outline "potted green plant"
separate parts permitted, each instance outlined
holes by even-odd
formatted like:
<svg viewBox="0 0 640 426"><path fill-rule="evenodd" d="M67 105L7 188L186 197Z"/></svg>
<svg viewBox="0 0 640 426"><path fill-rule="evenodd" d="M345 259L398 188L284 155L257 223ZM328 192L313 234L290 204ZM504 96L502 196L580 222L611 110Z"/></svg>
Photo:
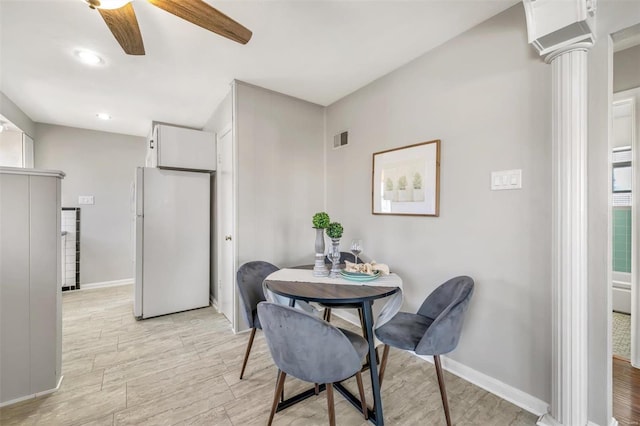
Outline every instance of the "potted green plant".
<svg viewBox="0 0 640 426"><path fill-rule="evenodd" d="M413 177L413 201L419 202L424 201L425 197L424 190L423 192L422 186L423 188L422 178L420 174L421 173L416 172Z"/></svg>
<svg viewBox="0 0 640 426"><path fill-rule="evenodd" d="M337 222L331 222L328 226L326 230L327 235L332 239L340 239L342 236L343 232L343 228L341 224Z"/></svg>
<svg viewBox="0 0 640 426"><path fill-rule="evenodd" d="M412 192L411 188L408 188L408 182L405 174L398 179L398 202L405 202L412 201Z"/></svg>
<svg viewBox="0 0 640 426"><path fill-rule="evenodd" d="M324 229L328 227L330 223L330 219L329 215L325 212L319 212L315 214L314 215L312 220L313 224L313 228L320 229Z"/></svg>
<svg viewBox="0 0 640 426"><path fill-rule="evenodd" d="M340 271L338 265L339 265L340 255L339 243L343 233L343 228L341 224L337 222L331 222L328 226L326 230L327 235L331 238L332 246L330 252L330 259L332 262L332 267L329 276L333 278L337 277Z"/></svg>
<svg viewBox="0 0 640 426"><path fill-rule="evenodd" d="M315 260L313 272L313 276L327 276L328 272L324 262L325 250L324 231L330 224L330 216L325 212L317 212L312 219L313 228L316 229L315 250Z"/></svg>
<svg viewBox="0 0 640 426"><path fill-rule="evenodd" d="M386 177L384 181L384 190L383 199L389 201L394 201L394 194L395 196L393 180L389 177Z"/></svg>

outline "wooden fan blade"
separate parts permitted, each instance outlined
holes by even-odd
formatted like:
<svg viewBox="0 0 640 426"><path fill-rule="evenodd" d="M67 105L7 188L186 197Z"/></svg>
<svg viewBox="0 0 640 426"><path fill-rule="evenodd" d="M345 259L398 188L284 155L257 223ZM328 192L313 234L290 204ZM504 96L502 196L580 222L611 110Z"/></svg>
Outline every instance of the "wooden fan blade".
<svg viewBox="0 0 640 426"><path fill-rule="evenodd" d="M112 33L125 52L130 55L145 55L143 41L133 7L131 3L128 3L124 6L117 9L97 9Z"/></svg>
<svg viewBox="0 0 640 426"><path fill-rule="evenodd" d="M208 4L201 0L147 0L152 4L166 11L187 21L232 40L242 44L246 44L252 36L252 32L248 29Z"/></svg>

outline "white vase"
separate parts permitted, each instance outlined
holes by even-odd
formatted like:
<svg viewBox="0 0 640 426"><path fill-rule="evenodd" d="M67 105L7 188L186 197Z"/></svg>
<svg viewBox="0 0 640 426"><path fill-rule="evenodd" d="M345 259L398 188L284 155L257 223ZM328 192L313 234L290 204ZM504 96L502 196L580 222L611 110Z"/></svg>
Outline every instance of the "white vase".
<svg viewBox="0 0 640 426"><path fill-rule="evenodd" d="M313 271L313 276L321 276L323 277L328 275L329 271L328 271L324 261L325 251L324 232L324 228L313 228L316 230L315 249L315 261Z"/></svg>
<svg viewBox="0 0 640 426"><path fill-rule="evenodd" d="M414 188L413 193L413 201L420 202L424 201L425 198L425 194L423 189L421 188Z"/></svg>

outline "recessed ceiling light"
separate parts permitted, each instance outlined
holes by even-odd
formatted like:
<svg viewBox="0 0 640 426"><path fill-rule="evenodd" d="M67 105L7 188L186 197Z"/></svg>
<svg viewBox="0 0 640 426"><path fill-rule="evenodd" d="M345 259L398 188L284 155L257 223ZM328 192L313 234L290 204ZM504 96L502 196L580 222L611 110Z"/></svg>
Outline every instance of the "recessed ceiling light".
<svg viewBox="0 0 640 426"><path fill-rule="evenodd" d="M112 118L109 114L105 113L99 113L95 115L102 120L110 120Z"/></svg>
<svg viewBox="0 0 640 426"><path fill-rule="evenodd" d="M102 58L95 53L87 50L75 50L75 54L80 61L85 64L90 65L97 65L103 62Z"/></svg>
<svg viewBox="0 0 640 426"><path fill-rule="evenodd" d="M131 2L133 0L98 0L100 1L92 0L84 0L84 2L88 4L92 9L96 8L101 9L117 9L122 7Z"/></svg>

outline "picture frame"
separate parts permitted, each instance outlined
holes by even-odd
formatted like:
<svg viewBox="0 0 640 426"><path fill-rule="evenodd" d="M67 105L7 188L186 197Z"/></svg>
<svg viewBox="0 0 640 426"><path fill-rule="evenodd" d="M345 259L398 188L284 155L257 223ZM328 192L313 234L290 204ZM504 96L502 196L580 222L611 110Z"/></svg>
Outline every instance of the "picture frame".
<svg viewBox="0 0 640 426"><path fill-rule="evenodd" d="M430 216L439 217L440 149L440 140L433 140L374 153L372 161L372 215L382 215Z"/></svg>

